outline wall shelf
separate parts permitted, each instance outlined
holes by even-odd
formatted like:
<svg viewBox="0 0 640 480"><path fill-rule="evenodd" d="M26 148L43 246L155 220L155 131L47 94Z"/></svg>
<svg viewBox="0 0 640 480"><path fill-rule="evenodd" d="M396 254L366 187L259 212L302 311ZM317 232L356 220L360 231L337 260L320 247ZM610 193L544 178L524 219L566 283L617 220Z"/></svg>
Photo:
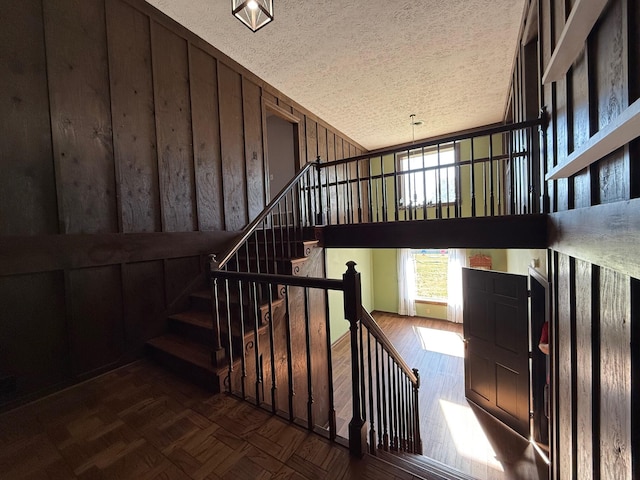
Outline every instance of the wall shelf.
<svg viewBox="0 0 640 480"><path fill-rule="evenodd" d="M609 0L577 0L567 20L551 58L542 79L543 84L547 84L561 79L568 70L580 52L584 47L588 36Z"/></svg>
<svg viewBox="0 0 640 480"><path fill-rule="evenodd" d="M592 136L584 146L567 157L567 161L548 172L545 178L547 181L562 178L566 178L578 172L612 152L640 136L640 99L632 104L608 125Z"/></svg>

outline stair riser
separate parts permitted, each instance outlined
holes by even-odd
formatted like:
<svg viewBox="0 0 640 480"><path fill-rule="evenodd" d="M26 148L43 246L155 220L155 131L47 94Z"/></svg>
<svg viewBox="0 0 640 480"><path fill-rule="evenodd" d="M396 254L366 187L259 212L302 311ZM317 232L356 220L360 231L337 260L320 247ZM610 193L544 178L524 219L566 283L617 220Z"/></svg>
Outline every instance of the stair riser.
<svg viewBox="0 0 640 480"><path fill-rule="evenodd" d="M156 361L168 369L205 389L215 393L222 391L222 379L214 373L174 355L163 350L147 345L146 347L148 355Z"/></svg>

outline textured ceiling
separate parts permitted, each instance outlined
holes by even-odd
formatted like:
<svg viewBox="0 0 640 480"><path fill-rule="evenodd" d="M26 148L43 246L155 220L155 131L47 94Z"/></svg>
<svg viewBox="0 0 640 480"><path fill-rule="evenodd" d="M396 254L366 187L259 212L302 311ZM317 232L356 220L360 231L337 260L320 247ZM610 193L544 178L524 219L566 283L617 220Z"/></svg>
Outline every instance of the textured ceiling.
<svg viewBox="0 0 640 480"><path fill-rule="evenodd" d="M231 0L146 0L328 123L368 149L373 149L412 141L411 113L425 124L415 127L415 138L419 139L502 121L519 30L524 9L524 0L356 0L274 0L274 21L255 34L231 16Z"/></svg>

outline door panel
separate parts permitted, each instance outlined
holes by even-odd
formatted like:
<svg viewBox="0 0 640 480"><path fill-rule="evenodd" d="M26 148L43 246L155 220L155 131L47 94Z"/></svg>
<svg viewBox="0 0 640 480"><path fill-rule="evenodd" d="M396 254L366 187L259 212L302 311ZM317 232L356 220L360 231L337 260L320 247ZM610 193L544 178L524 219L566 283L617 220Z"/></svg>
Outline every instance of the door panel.
<svg viewBox="0 0 640 480"><path fill-rule="evenodd" d="M529 438L529 346L527 277L483 270L463 269L463 326L466 345L465 364L465 393L468 399L486 410L495 417L525 437Z"/></svg>

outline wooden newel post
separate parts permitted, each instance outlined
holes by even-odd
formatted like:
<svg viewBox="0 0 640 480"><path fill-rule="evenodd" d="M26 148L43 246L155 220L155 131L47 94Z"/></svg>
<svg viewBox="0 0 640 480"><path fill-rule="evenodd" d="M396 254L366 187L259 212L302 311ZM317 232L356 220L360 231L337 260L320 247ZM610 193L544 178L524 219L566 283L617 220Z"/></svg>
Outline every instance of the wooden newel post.
<svg viewBox="0 0 640 480"><path fill-rule="evenodd" d="M352 378L352 418L349 424L349 447L351 455L361 457L366 453L367 445L366 434L367 428L366 423L363 419L361 409L363 393L360 389L360 380L361 370L358 346L358 331L361 318L361 284L360 273L355 270L355 262L351 261L346 264L348 268L343 276L344 290L344 305L345 317L350 323L351 356Z"/></svg>

